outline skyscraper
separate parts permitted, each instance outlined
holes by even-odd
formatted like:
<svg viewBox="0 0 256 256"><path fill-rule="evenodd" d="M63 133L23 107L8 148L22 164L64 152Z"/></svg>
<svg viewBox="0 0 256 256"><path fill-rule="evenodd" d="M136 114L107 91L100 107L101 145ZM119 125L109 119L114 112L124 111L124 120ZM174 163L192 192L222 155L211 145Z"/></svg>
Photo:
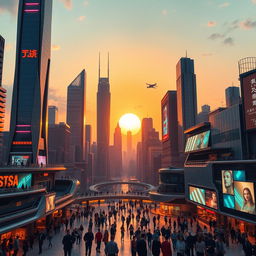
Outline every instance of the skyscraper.
<svg viewBox="0 0 256 256"><path fill-rule="evenodd" d="M18 23L15 73L13 89L10 131L9 163L14 165L19 164L26 165L30 163L35 164L43 164L47 162L47 105L50 63L51 39L51 27L52 5L52 0L45 1L41 0L32 1L30 0L19 0Z"/></svg>
<svg viewBox="0 0 256 256"><path fill-rule="evenodd" d="M180 165L178 147L178 135L177 112L177 92L175 91L168 91L165 95L161 101L162 113L162 167L176 166L176 167Z"/></svg>
<svg viewBox="0 0 256 256"><path fill-rule="evenodd" d="M97 97L97 151L96 172L94 175L94 182L106 181L109 177L109 145L110 123L110 100L111 96L110 92L109 75L109 57L108 60L108 77L100 77L100 59L99 57L99 77Z"/></svg>
<svg viewBox="0 0 256 256"><path fill-rule="evenodd" d="M4 148L3 141L3 135L2 133L4 129L4 122L6 102L6 91L2 86L2 75L3 67L4 49L5 41L3 37L0 34L0 160L1 158L0 163L3 161L3 153Z"/></svg>
<svg viewBox="0 0 256 256"><path fill-rule="evenodd" d="M85 160L85 110L86 88L86 73L84 69L71 83L68 87L67 96L67 122L70 127L71 133L71 149L73 161L78 162Z"/></svg>
<svg viewBox="0 0 256 256"><path fill-rule="evenodd" d="M48 109L48 125L54 125L58 123L58 108L55 106L49 106Z"/></svg>
<svg viewBox="0 0 256 256"><path fill-rule="evenodd" d="M201 107L201 111L202 112L198 113L197 118L197 123L208 122L209 120L210 106L208 105L204 105L202 106Z"/></svg>
<svg viewBox="0 0 256 256"><path fill-rule="evenodd" d="M197 106L196 80L196 76L194 72L194 60L186 57L180 59L176 66L176 75L177 97L177 111L178 125L179 151L182 156L184 149L184 130L188 129L196 124Z"/></svg>
<svg viewBox="0 0 256 256"><path fill-rule="evenodd" d="M239 103L240 99L240 94L239 87L231 86L232 87L227 87L225 90L226 106L227 107L231 107L231 106Z"/></svg>

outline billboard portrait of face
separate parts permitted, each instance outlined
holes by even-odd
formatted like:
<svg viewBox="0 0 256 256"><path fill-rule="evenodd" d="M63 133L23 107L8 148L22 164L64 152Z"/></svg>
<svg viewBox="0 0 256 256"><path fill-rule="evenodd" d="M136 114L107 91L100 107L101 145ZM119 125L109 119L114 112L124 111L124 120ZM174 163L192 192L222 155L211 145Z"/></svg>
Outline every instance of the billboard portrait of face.
<svg viewBox="0 0 256 256"><path fill-rule="evenodd" d="M162 122L163 128L163 140L169 139L168 138L168 115L167 106L166 104L163 108L163 124Z"/></svg>
<svg viewBox="0 0 256 256"><path fill-rule="evenodd" d="M234 195L234 186L233 175L233 171L231 170L222 170L222 192L225 194L229 194Z"/></svg>
<svg viewBox="0 0 256 256"><path fill-rule="evenodd" d="M255 211L255 200L254 187L254 183L250 182L244 182L236 181L234 182L235 196L235 209L239 211L245 212L251 214L256 214Z"/></svg>
<svg viewBox="0 0 256 256"><path fill-rule="evenodd" d="M218 208L218 205L217 196L216 192L213 191L205 190L205 196L206 206L216 209Z"/></svg>

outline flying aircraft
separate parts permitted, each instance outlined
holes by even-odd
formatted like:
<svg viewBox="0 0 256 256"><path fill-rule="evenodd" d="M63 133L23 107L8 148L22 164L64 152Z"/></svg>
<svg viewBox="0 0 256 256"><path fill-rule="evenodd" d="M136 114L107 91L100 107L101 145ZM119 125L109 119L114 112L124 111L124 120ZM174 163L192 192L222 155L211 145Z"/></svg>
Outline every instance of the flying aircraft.
<svg viewBox="0 0 256 256"><path fill-rule="evenodd" d="M146 83L148 89L149 88L156 88L157 87L157 83L152 84Z"/></svg>

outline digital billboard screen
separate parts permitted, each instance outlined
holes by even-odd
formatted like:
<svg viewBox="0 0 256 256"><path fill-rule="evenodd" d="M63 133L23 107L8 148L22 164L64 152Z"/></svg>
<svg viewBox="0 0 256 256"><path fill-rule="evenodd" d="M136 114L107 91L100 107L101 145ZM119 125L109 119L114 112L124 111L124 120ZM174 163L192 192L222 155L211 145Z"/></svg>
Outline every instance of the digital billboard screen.
<svg viewBox="0 0 256 256"><path fill-rule="evenodd" d="M251 214L256 214L255 209L255 192L254 183L246 181L246 176L244 170L222 170L222 184L223 202L223 206L227 208Z"/></svg>
<svg viewBox="0 0 256 256"><path fill-rule="evenodd" d="M243 78L242 79L242 83L243 101L244 111L246 128L247 130L254 129L256 128L256 73L251 74Z"/></svg>
<svg viewBox="0 0 256 256"><path fill-rule="evenodd" d="M218 209L218 204L217 193L214 191L206 189L196 187L192 186L189 186L189 199L192 201L207 207L214 209Z"/></svg>
<svg viewBox="0 0 256 256"><path fill-rule="evenodd" d="M209 144L210 135L210 131L207 131L200 133L190 137L187 140L185 148L185 152L189 152L193 151L207 148Z"/></svg>
<svg viewBox="0 0 256 256"><path fill-rule="evenodd" d="M32 183L32 174L11 174L7 175L0 175L0 188L20 188L25 189L31 187Z"/></svg>
<svg viewBox="0 0 256 256"><path fill-rule="evenodd" d="M163 141L167 140L169 137L169 128L168 111L167 105L166 103L163 107L162 112L162 137Z"/></svg>
<svg viewBox="0 0 256 256"><path fill-rule="evenodd" d="M29 156L27 155L13 155L11 158L12 165L15 166L26 166L29 160Z"/></svg>

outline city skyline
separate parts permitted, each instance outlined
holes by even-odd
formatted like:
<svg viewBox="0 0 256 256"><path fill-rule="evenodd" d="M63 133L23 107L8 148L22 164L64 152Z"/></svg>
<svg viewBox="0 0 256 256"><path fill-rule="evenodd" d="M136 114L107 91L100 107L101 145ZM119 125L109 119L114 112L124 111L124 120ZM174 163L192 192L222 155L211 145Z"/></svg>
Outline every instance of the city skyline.
<svg viewBox="0 0 256 256"><path fill-rule="evenodd" d="M175 1L171 4L166 1L149 1L142 1L134 7L134 2L129 3L112 1L108 1L108 4L95 1L73 1L73 6L67 9L58 1L54 1L53 12L52 66L50 81L49 105L58 105L60 121L65 121L66 99L66 85L75 75L79 69L85 68L88 72L88 98L86 118L86 123L92 125L93 130L92 135L94 141L96 137L96 101L97 79L97 55L100 50L104 55L109 50L111 58L111 90L112 94L110 134L113 134L114 128L118 120L124 113L131 112L137 114L140 118L147 117L152 117L157 131L161 132L160 107L156 108L152 102L160 102L166 91L176 89L175 80L175 66L179 58L186 55L186 48L189 57L195 60L195 71L197 78L198 110L202 104L209 104L212 109L225 105L225 88L232 85L238 86L238 74L237 61L241 58L253 55L253 44L255 37L253 31L255 24L253 17L256 6L252 1L237 2L209 1L198 1L191 15L187 11L194 2L188 1ZM8 1L10 3L0 4L0 21L3 26L1 33L6 41L6 47L3 74L3 85L7 90L8 103L5 127L9 126L10 103L14 73L16 26L16 15L11 6L18 1ZM145 82L158 82L159 87L155 90L146 90ZM65 15L68 24L63 32L60 15ZM63 40L70 31L74 40ZM75 64L71 67L64 62L67 58ZM100 14L106 21L103 25L97 18ZM206 11L211 7L211 15ZM114 139L110 136L111 145ZM123 9L127 9L125 13L121 13ZM200 18L195 17L200 12ZM8 4L11 9L6 9ZM206 94L211 90L211 95ZM190 31L193 27L193 35ZM102 71L106 74L106 70Z"/></svg>

